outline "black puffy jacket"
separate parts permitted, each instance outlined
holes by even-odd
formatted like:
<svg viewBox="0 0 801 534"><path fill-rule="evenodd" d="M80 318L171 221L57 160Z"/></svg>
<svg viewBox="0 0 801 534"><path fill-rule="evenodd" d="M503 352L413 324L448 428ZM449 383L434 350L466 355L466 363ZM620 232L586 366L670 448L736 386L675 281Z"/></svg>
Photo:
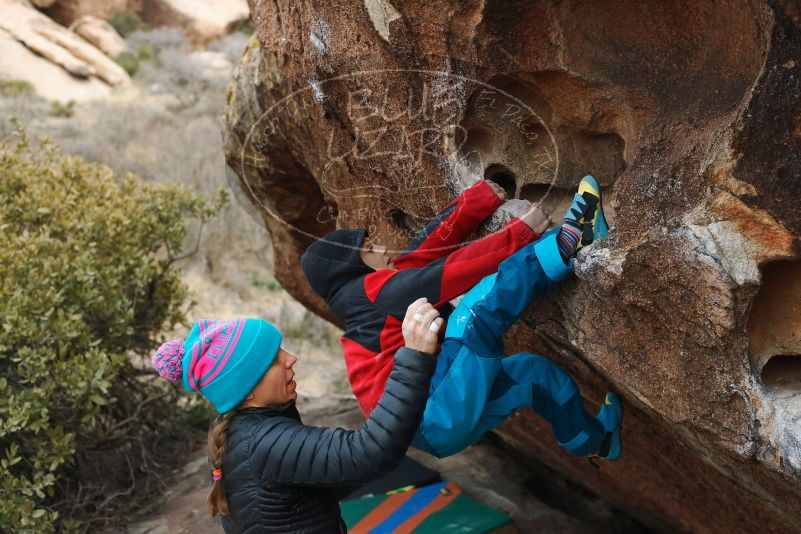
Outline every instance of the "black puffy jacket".
<svg viewBox="0 0 801 534"><path fill-rule="evenodd" d="M272 408L250 408L239 410L230 422L223 462L223 482L230 513L221 520L226 533L346 533L339 506L339 496L355 486L379 477L394 467L403 457L418 428L426 402L430 380L437 360L432 355L403 347L396 353L394 366L383 395L376 408L357 431L303 425L294 403Z"/></svg>

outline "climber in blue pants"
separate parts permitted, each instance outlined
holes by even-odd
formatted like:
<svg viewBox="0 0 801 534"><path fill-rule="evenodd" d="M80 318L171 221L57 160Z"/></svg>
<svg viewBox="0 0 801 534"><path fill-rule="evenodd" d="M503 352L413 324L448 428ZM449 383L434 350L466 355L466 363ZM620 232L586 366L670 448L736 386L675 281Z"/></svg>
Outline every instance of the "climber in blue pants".
<svg viewBox="0 0 801 534"><path fill-rule="evenodd" d="M562 447L579 456L591 455L613 461L621 454L620 425L623 410L615 393L607 393L604 403L595 417L585 412L578 386L564 370L544 357L523 352L505 358L502 336L521 315L532 301L543 295L572 269L573 257L566 263L559 251L558 228L546 232L539 240L524 247L501 263L497 272L487 276L466 294L450 316L423 418L413 445L438 457L450 456L475 443L482 434L494 428L519 408L530 407L551 424L553 434ZM588 190L597 195L598 204L590 221L579 221L583 226L582 244L606 235L606 224L600 204L600 188L594 179L585 176L575 197ZM584 205L573 200L584 211Z"/></svg>

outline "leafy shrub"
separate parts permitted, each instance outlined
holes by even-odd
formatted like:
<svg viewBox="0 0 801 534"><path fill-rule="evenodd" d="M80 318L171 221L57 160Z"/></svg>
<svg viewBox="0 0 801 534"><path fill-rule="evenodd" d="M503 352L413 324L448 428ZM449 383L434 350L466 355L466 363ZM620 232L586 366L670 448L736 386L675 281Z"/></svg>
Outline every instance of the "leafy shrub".
<svg viewBox="0 0 801 534"><path fill-rule="evenodd" d="M138 55L130 51L123 51L114 58L115 62L117 63L132 77L138 72L140 65Z"/></svg>
<svg viewBox="0 0 801 534"><path fill-rule="evenodd" d="M113 59L132 77L139 71L140 66L143 61L158 60L158 49L151 44L146 43L139 46L135 52L129 51L123 51Z"/></svg>
<svg viewBox="0 0 801 534"><path fill-rule="evenodd" d="M137 48L137 56L140 61L145 61L152 60L156 59L158 54L158 50L153 44L149 43L144 43Z"/></svg>
<svg viewBox="0 0 801 534"><path fill-rule="evenodd" d="M75 111L75 104L74 100L70 100L66 102L62 102L55 100L51 102L51 115L58 117L69 118L73 116Z"/></svg>
<svg viewBox="0 0 801 534"><path fill-rule="evenodd" d="M157 377L146 362L163 329L184 321L186 290L173 263L179 258L188 218L209 219L222 204L211 205L178 185L144 186L132 174L120 181L108 167L64 155L46 139L34 146L19 126L16 135L0 143L0 416L0 519L3 530L44 532L93 529L119 521L122 512L152 501L164 488L158 474L173 466L177 447L184 447L193 426L191 400Z"/></svg>
<svg viewBox="0 0 801 534"><path fill-rule="evenodd" d="M27 96L33 94L34 90L33 86L27 80L6 80L0 79L0 96L9 97Z"/></svg>
<svg viewBox="0 0 801 534"><path fill-rule="evenodd" d="M150 28L141 20L141 19L137 13L131 10L123 10L113 15L108 21L111 26L123 37L126 37L130 34L136 31L144 31Z"/></svg>

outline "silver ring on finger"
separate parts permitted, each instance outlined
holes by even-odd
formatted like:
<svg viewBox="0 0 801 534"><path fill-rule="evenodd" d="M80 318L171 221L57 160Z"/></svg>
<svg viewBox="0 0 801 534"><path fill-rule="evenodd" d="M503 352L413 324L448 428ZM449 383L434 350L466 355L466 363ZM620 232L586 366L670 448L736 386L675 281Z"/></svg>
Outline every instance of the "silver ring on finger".
<svg viewBox="0 0 801 534"><path fill-rule="evenodd" d="M437 322L432 322L430 326L429 325L429 330L437 334L440 328L440 324L436 323Z"/></svg>

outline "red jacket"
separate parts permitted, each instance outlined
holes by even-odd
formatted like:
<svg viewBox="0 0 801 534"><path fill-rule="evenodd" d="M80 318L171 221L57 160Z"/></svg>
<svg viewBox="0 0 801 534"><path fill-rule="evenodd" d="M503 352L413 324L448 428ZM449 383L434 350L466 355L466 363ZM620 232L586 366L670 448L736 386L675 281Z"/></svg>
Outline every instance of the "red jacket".
<svg viewBox="0 0 801 534"><path fill-rule="evenodd" d="M503 229L476 241L460 246L503 202L483 180L467 189L440 212L420 233L400 256L390 263L396 269L387 268L374 271L362 263L356 250L365 234L364 230L338 230L309 247L301 262L311 284L327 301L332 311L346 322L346 331L341 338L348 376L353 391L366 415L372 411L380 398L393 365L394 354L404 343L401 327L408 305L420 297L426 297L446 320L452 309L449 301L469 290L485 276L497 271L499 264L516 251L540 236L518 218L511 219ZM342 243L350 245L349 250Z"/></svg>

